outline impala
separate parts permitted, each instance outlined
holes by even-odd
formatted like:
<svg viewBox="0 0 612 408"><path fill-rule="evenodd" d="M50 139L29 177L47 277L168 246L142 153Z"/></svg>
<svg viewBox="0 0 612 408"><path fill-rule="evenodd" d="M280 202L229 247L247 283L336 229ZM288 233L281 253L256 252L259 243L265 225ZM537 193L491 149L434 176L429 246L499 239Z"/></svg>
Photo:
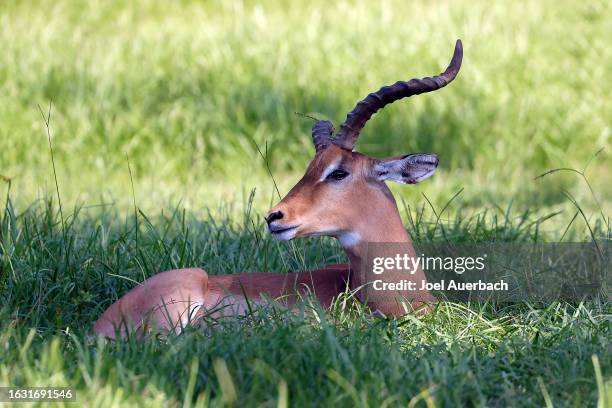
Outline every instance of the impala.
<svg viewBox="0 0 612 408"><path fill-rule="evenodd" d="M334 127L330 122L317 120L311 130L316 153L302 178L278 204L270 210L265 218L269 231L274 238L284 240L312 236L331 236L337 238L350 260L350 265L340 264L317 270L284 274L266 273L246 273L210 276L200 268L172 270L160 273L144 281L109 307L95 323L94 332L112 338L118 333L123 336L129 330L139 331L150 326L179 331L184 325L197 321L207 314L218 316L237 315L246 313L252 304L260 303L267 298L281 299L290 308L300 294L312 293L323 307L329 307L335 296L350 289L372 309L390 315L403 315L418 306L436 300L426 291L397 292L401 298L383 301L369 301L360 289L369 284L361 273L368 246L374 243L393 243L406 255L414 258L415 252L408 233L404 228L394 197L384 182L393 181L405 184L417 183L431 176L437 168L438 158L433 154L413 154L376 160L353 150L361 130L374 113L388 104L403 98L436 90L445 86L455 78L460 68L463 54L461 41L457 40L451 62L442 74L429 78L400 81L368 95L349 113L336 136L332 137ZM424 283L425 275L419 267L411 278Z"/></svg>

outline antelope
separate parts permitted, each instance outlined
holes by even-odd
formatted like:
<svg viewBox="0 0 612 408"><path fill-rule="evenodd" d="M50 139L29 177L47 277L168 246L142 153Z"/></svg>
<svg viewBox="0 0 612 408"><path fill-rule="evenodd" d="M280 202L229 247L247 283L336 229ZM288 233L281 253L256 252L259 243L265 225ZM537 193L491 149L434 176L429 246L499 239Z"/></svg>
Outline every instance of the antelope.
<svg viewBox="0 0 612 408"><path fill-rule="evenodd" d="M282 241L314 236L330 236L337 239L348 257L350 264L331 265L322 269L284 274L272 273L246 273L210 276L202 269L196 268L172 270L160 273L146 280L111 305L94 324L94 333L111 338L151 326L178 331L187 324L196 322L208 313L217 316L235 316L247 313L251 304L260 304L267 298L280 299L291 308L301 294L312 293L323 307L329 307L336 296L347 290L354 291L358 300L364 302L373 310L392 316L401 316L436 300L428 291L398 292L408 304L395 300L371 302L361 294L361 288L368 283L359 272L364 265L367 245L373 243L395 243L407 257L416 256L411 239L402 222L395 200L385 181L393 181L404 184L417 183L433 175L439 163L436 154L414 154L378 159L353 151L364 124L379 110L400 99L437 90L454 80L460 69L463 53L461 40L457 40L451 62L444 72L436 76L397 82L370 94L358 103L348 115L335 137L332 122L317 119L312 128L312 138L316 152L304 175L282 200L267 213L265 221L272 237ZM424 272L419 267L411 279L425 281Z"/></svg>

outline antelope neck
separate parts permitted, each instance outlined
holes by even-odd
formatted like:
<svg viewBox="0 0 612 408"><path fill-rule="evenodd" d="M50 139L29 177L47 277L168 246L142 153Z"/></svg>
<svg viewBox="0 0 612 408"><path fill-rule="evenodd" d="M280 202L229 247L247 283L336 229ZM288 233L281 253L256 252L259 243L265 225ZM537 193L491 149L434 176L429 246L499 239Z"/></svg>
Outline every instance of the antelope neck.
<svg viewBox="0 0 612 408"><path fill-rule="evenodd" d="M398 246L402 252L400 255L404 253L411 257L415 257L415 251L409 235L405 229L395 202L390 200L384 207L376 207L363 218L363 223L356 226L355 230L347 232L339 237L340 242L350 261L351 272L350 279L350 285L351 289L357 288L367 282L362 282L361 268L365 262L366 250L368 257L376 257L376 247L370 246L368 249L368 243L388 243L403 244ZM346 239L347 235L353 239Z"/></svg>

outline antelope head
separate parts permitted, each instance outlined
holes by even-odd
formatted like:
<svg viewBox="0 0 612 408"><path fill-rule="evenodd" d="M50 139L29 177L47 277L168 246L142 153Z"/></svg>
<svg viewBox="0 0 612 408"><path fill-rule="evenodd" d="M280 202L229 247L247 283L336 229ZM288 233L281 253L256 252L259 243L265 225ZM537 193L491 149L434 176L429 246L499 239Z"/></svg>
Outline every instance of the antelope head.
<svg viewBox="0 0 612 408"><path fill-rule="evenodd" d="M316 152L303 177L277 205L271 209L266 218L270 233L276 238L282 240L319 235L332 236L338 238L344 247L351 247L361 240L391 242L395 239L392 232L400 228L405 233L392 194L384 182L388 180L406 184L417 183L433 175L438 164L438 157L434 154L412 154L382 159L376 159L353 150L362 129L371 116L388 104L403 98L436 90L445 86L455 78L460 68L463 54L461 41L457 40L452 59L447 69L438 76L397 82L392 85L383 87L360 101L348 115L336 136L332 136L335 127L328 121L316 121L312 129L312 137Z"/></svg>

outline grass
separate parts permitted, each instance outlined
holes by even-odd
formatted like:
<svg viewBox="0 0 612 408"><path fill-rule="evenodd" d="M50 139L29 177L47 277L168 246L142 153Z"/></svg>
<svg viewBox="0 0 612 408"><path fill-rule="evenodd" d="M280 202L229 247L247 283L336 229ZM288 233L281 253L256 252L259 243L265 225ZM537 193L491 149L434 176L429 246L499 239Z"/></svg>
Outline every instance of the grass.
<svg viewBox="0 0 612 408"><path fill-rule="evenodd" d="M282 245L267 238L260 215L278 198L267 169L275 176L281 195L299 178L312 154L308 122L293 112L304 112L339 123L358 99L385 83L439 72L449 60L455 38L463 39L466 60L457 81L442 91L394 104L375 116L364 131L357 149L375 156L434 151L442 160L434 178L417 186L392 187L401 204L406 225L415 241L491 242L611 240L612 170L609 154L612 104L604 84L610 83L612 8L605 0L496 3L462 0L446 3L386 1L382 2L266 1L153 2L42 1L2 3L0 11L0 194L6 199L0 219L0 384L76 386L80 403L92 406L303 406L612 406L611 303L495 304L444 303L427 316L382 320L345 296L327 313L305 298L300 316L270 305L237 322L225 321L173 335L114 343L92 337L91 324L105 308L140 281L166 269L197 265L214 274L248 271L294 271L346 261L338 245L330 239L310 239Z"/></svg>
<svg viewBox="0 0 612 408"><path fill-rule="evenodd" d="M368 123L358 150L380 156L433 151L441 156L441 169L424 190L438 206L461 187L467 187L462 198L473 207L512 200L524 205L555 205L566 202L558 186L568 189L578 185L576 178L559 175L554 185L532 181L540 173L557 166L581 167L599 148L609 146L612 104L603 84L609 83L612 51L606 40L612 35L612 9L608 1L528 2L506 4L464 0L433 5L426 1L347 2L225 1L196 2L184 1L162 6L155 1L88 3L44 0L2 4L0 15L0 174L14 178L15 199L27 203L39 197L38 188L54 184L48 172L50 161L37 104L54 103L53 132L60 180L71 180L62 187L66 202L112 200L131 205L126 155L130 158L136 185L151 198L139 204L153 210L175 205L178 196L187 208L200 211L222 198L240 199L232 194L234 185L261 186L262 166L255 146L268 143L267 158L283 189L291 186L313 153L309 136L310 122L293 114L297 111L328 117L338 126L359 98L383 85L401 79L438 73L450 59L455 38L463 39L466 60L457 81L444 90L393 104ZM609 157L591 168L592 179L606 209L612 201ZM395 191L409 198L408 188Z"/></svg>
<svg viewBox="0 0 612 408"><path fill-rule="evenodd" d="M340 406L450 406L465 405L488 406L589 406L612 403L611 350L612 309L609 303L553 303L548 306L443 303L430 315L386 320L375 318L363 307L344 295L328 313L305 298L301 314L295 315L277 307L259 309L240 321L210 322L212 327L191 329L182 334L114 343L92 337L91 324L108 305L139 282L161 270L198 265L212 274L254 270L290 271L316 267L345 260L340 248L329 239L298 240L293 246L268 239L260 218L246 210L241 220L216 216L202 218L178 208L155 217L138 214L138 230L133 216L122 218L112 206L80 208L66 215L64 231L57 208L50 198L18 212L9 200L2 217L0 256L0 289L3 295L0 305L0 383L16 385L60 385L76 387L79 400L92 406L124 405L161 406L189 405ZM514 214L510 209L503 218L479 214L438 222L431 211L423 210L412 217L413 223L408 226L417 241L448 239L458 242L489 241L529 242L542 239L541 222L525 222L525 214ZM610 231L596 231L599 237L609 239Z"/></svg>

